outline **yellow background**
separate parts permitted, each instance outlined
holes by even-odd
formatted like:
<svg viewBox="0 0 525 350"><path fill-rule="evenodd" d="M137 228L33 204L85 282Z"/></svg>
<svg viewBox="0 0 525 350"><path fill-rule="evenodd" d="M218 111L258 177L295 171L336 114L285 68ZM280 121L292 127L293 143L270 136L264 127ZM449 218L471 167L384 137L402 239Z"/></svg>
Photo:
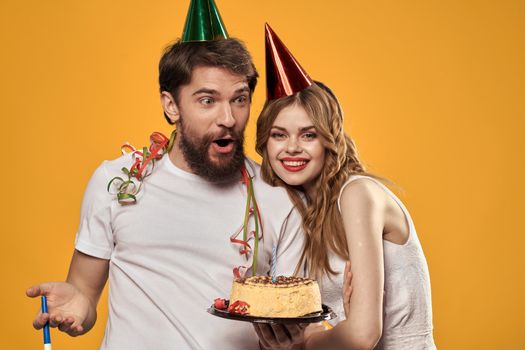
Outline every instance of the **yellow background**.
<svg viewBox="0 0 525 350"><path fill-rule="evenodd" d="M525 301L523 213L525 82L525 1L423 0L378 1L216 0L229 33L244 40L264 78L263 25L268 21L313 78L326 82L338 94L346 112L345 126L357 142L362 157L371 171L395 181L415 220L430 268L433 297L435 337L439 349L525 349ZM25 288L37 282L65 279L73 245L83 190L92 172L102 160L118 157L120 145L126 140L138 146L147 145L150 131L170 132L159 107L156 67L163 47L181 34L189 1L15 1L3 0L0 4L1 189L0 193L2 229L0 332L4 349L42 349L42 334L32 329L31 322L40 302L24 297ZM54 349L96 349L102 337L106 314L105 296L99 307L99 321L92 333L77 339L52 331ZM247 154L254 156L254 125L265 95L264 79L260 79L247 132Z"/></svg>

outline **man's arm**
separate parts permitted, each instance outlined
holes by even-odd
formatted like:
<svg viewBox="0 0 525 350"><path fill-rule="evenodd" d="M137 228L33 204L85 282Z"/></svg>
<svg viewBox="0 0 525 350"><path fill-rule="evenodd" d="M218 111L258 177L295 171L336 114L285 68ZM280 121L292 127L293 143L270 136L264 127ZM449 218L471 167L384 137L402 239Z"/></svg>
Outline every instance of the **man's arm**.
<svg viewBox="0 0 525 350"><path fill-rule="evenodd" d="M72 259L66 281L74 286L82 292L89 300L91 305L90 310L92 311L88 316L83 326L86 332L92 328L96 320L96 308L102 292L108 278L109 266L109 260L93 257L75 250Z"/></svg>
<svg viewBox="0 0 525 350"><path fill-rule="evenodd" d="M81 210L80 223L75 242L75 250L71 262L66 282L47 282L29 288L25 293L30 297L46 296L47 298L49 312L45 314L38 314L32 323L37 330L41 328L49 321L50 327L56 327L72 336L84 334L92 328L96 320L96 307L102 291L108 278L109 262L114 245L111 221L111 208L114 198L107 190L107 185L111 177L106 167L107 162L103 162L96 170L91 178L85 191ZM124 157L121 161L128 161Z"/></svg>
<svg viewBox="0 0 525 350"><path fill-rule="evenodd" d="M109 260L101 259L87 255L75 250L71 262L66 282L47 282L29 288L25 293L30 297L47 296L49 313L45 314L38 313L33 322L33 326L37 329L41 329L49 320L50 327L56 327L72 336L82 335L90 330L95 324L97 315L96 310L99 299L108 277Z"/></svg>

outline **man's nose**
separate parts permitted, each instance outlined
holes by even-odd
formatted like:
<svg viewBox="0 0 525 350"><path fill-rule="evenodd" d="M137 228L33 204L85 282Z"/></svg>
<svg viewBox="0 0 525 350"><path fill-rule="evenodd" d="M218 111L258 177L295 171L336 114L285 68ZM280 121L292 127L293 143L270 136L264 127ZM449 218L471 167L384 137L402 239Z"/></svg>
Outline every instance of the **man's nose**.
<svg viewBox="0 0 525 350"><path fill-rule="evenodd" d="M219 114L217 120L217 125L222 126L227 128L231 128L235 125L236 121L232 111L232 109L229 103L224 103L222 108L220 109Z"/></svg>

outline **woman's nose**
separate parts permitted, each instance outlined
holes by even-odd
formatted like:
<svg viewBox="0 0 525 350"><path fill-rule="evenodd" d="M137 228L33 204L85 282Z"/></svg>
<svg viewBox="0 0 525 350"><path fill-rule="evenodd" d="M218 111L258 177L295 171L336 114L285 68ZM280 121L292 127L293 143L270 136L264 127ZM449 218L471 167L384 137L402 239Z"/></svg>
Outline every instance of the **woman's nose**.
<svg viewBox="0 0 525 350"><path fill-rule="evenodd" d="M290 137L287 144L287 152L290 153L300 153L302 150L298 141L296 137Z"/></svg>

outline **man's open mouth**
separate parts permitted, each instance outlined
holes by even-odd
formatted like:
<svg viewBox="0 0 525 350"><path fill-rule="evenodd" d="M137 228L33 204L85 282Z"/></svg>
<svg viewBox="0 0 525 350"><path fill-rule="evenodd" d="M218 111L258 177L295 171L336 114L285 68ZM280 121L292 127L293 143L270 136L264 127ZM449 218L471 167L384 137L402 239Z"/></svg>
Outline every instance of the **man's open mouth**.
<svg viewBox="0 0 525 350"><path fill-rule="evenodd" d="M234 140L230 138L224 138L222 139L218 139L213 141L213 143L217 144L218 146L222 148L222 147L226 147L232 143L234 142Z"/></svg>
<svg viewBox="0 0 525 350"><path fill-rule="evenodd" d="M216 153L227 155L225 154L230 154L234 151L236 144L235 139L228 137L226 138L220 138L212 141L212 149L214 149Z"/></svg>

